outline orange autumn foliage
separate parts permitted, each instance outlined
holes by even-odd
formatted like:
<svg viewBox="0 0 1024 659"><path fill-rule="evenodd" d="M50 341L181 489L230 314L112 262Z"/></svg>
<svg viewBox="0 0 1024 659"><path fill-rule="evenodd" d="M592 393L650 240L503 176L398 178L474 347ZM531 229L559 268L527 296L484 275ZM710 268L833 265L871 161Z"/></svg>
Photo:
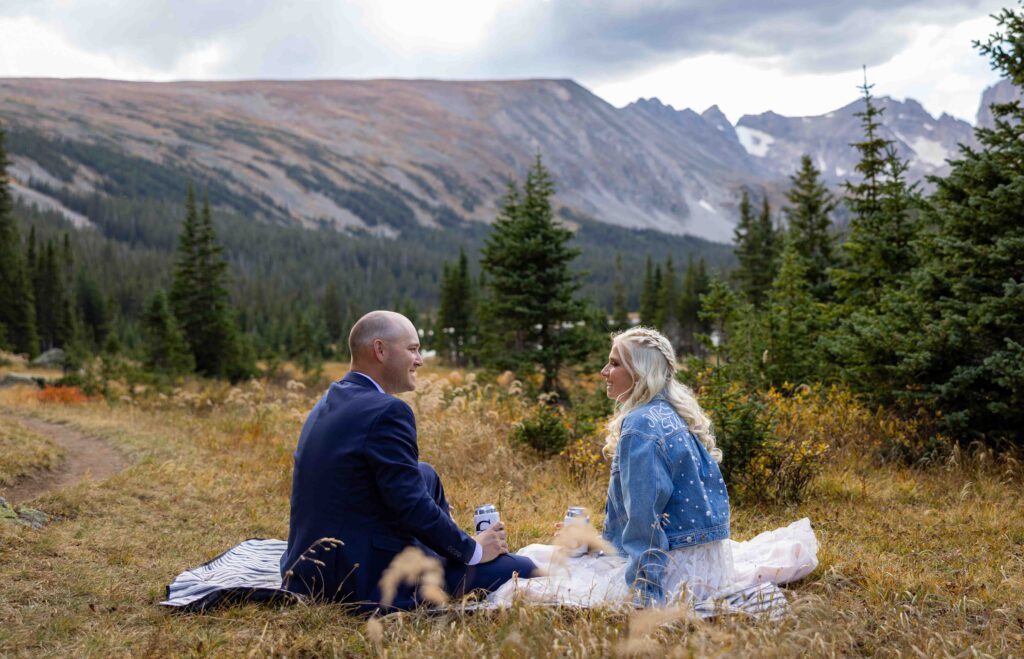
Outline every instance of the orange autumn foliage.
<svg viewBox="0 0 1024 659"><path fill-rule="evenodd" d="M76 404L85 403L91 401L90 397L83 393L78 387L70 386L48 386L36 393L36 397L39 402L45 403Z"/></svg>

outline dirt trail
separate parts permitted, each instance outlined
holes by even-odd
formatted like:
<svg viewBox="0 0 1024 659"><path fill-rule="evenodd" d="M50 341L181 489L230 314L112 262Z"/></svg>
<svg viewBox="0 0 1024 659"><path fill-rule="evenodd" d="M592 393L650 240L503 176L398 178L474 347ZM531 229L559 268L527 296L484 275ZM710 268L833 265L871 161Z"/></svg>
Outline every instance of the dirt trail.
<svg viewBox="0 0 1024 659"><path fill-rule="evenodd" d="M74 484L86 478L97 480L105 478L119 471L128 465L128 460L103 440L90 436L70 427L29 417L4 415L4 417L20 423L29 429L50 439L65 451L64 458L59 466L51 471L41 471L18 480L0 493L11 505L29 501L47 492Z"/></svg>

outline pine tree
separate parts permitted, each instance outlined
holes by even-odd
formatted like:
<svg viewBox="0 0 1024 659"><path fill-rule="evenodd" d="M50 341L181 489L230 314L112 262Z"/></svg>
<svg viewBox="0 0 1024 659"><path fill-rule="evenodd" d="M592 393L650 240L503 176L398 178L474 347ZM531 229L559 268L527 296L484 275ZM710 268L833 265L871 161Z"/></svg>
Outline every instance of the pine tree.
<svg viewBox="0 0 1024 659"><path fill-rule="evenodd" d="M65 346L71 338L72 330L67 293L64 288L65 277L63 272L62 261L57 252L57 247L53 240L49 240L35 259L34 289L35 312L40 345L43 350Z"/></svg>
<svg viewBox="0 0 1024 659"><path fill-rule="evenodd" d="M26 251L26 271L32 282L33 292L35 293L38 287L37 281L39 252L37 245L36 227L31 225L29 233Z"/></svg>
<svg viewBox="0 0 1024 659"><path fill-rule="evenodd" d="M152 371L171 376L182 375L192 371L194 367L192 354L172 312L166 294L162 289L157 289L146 305L143 320L143 331L145 339L145 366Z"/></svg>
<svg viewBox="0 0 1024 659"><path fill-rule="evenodd" d="M818 364L815 347L821 328L820 314L810 289L810 283L806 278L806 267L794 245L788 243L781 257L779 273L772 287L768 301L768 340L765 370L768 381L772 386L781 386L785 383L796 384L815 380Z"/></svg>
<svg viewBox="0 0 1024 659"><path fill-rule="evenodd" d="M656 321L657 307L657 299L658 283L655 278L654 273L654 268L650 255L645 260L645 271L643 285L641 290L639 315L641 324L647 326L654 326Z"/></svg>
<svg viewBox="0 0 1024 659"><path fill-rule="evenodd" d="M757 307L763 305L775 273L775 232L771 221L770 208L765 195L760 215L755 219L748 194L745 190L741 196L740 211L740 219L734 232L735 252L738 264L733 277L745 298Z"/></svg>
<svg viewBox="0 0 1024 659"><path fill-rule="evenodd" d="M347 337L343 335L344 312L342 306L337 286L334 280L330 279L326 285L322 301L322 309L327 331L330 341L339 343L347 341Z"/></svg>
<svg viewBox="0 0 1024 659"><path fill-rule="evenodd" d="M444 261L440 295L439 318L443 349L450 364L461 367L467 366L472 351L471 344L474 339L474 291L468 261L464 248L460 248L459 260L453 265Z"/></svg>
<svg viewBox="0 0 1024 659"><path fill-rule="evenodd" d="M324 346L328 339L326 324L321 313L315 307L293 314L295 326L292 354L303 373L316 379L322 371L322 367L324 359Z"/></svg>
<svg viewBox="0 0 1024 659"><path fill-rule="evenodd" d="M655 322L660 331L671 341L674 346L679 344L681 336L681 328L677 315L679 299L674 265L671 254L666 259L664 271L661 278L657 296L657 314Z"/></svg>
<svg viewBox="0 0 1024 659"><path fill-rule="evenodd" d="M189 184L186 201L186 215L180 237L170 300L174 312L192 352L196 368L202 374L214 377L226 377L235 380L245 377L252 371L251 347L244 343L233 318L226 287L227 264L223 256L223 249L217 242L208 201L204 202L202 213L197 212L194 194Z"/></svg>
<svg viewBox="0 0 1024 659"><path fill-rule="evenodd" d="M628 328L630 324L627 305L627 295L621 253L616 253L615 266L613 285L612 326L615 331L621 331Z"/></svg>
<svg viewBox="0 0 1024 659"><path fill-rule="evenodd" d="M76 297L78 308L78 313L81 319L82 339L93 348L97 348L105 342L109 327L109 316L107 301L95 280L92 276L83 271L79 273L76 283Z"/></svg>
<svg viewBox="0 0 1024 659"><path fill-rule="evenodd" d="M758 219L758 229L761 241L761 258L765 265L765 268L758 283L758 289L766 293L777 275L784 241L784 233L774 225L770 204L766 194L762 198L762 207Z"/></svg>
<svg viewBox="0 0 1024 659"><path fill-rule="evenodd" d="M653 305L650 326L657 327L659 318L664 314L661 305L662 301L661 292L663 289L663 278L662 265L658 262L654 267L654 271L652 280L653 296Z"/></svg>
<svg viewBox="0 0 1024 659"><path fill-rule="evenodd" d="M34 309L34 298L30 273L26 269L22 254L22 248L13 216L13 201L7 182L6 169L8 163L4 143L5 133L0 127L0 325L6 345L18 352L34 356L38 354L39 348Z"/></svg>
<svg viewBox="0 0 1024 659"><path fill-rule="evenodd" d="M491 295L488 300L489 321L494 324L488 340L498 348L487 352L494 365L509 364L522 367L525 363L539 364L544 374L544 391L556 390L559 367L571 356L574 340L570 329L583 316L583 305L573 297L580 286L577 277L568 268L580 251L567 246L572 233L555 222L550 200L555 188L539 156L527 176L521 196L513 181L501 205L501 209L484 246L481 265L488 274Z"/></svg>
<svg viewBox="0 0 1024 659"><path fill-rule="evenodd" d="M737 259L738 267L733 273L733 279L744 293L750 295L753 287L752 280L756 276L753 271L755 256L757 230L748 192L745 189L742 193L739 209L739 219L734 230L734 253Z"/></svg>
<svg viewBox="0 0 1024 659"><path fill-rule="evenodd" d="M864 137L862 141L850 144L860 153L860 158L854 170L861 175L861 180L855 183L848 180L843 184L846 190L846 203L852 212L851 223L858 223L869 227L881 210L881 192L886 150L892 145L892 141L884 139L879 135L880 119L885 109L875 106L871 92L872 86L867 81L865 67L864 82L860 87L865 108L854 114L860 118Z"/></svg>
<svg viewBox="0 0 1024 659"><path fill-rule="evenodd" d="M682 353L703 354L703 349L698 339L699 335L709 332L710 328L700 319L701 299L710 291L710 280L707 274L703 257L695 262L692 255L688 259L686 271L683 280L682 293L680 297L678 316L680 320L682 337L681 341Z"/></svg>
<svg viewBox="0 0 1024 659"><path fill-rule="evenodd" d="M169 299L172 309L193 354L193 345L201 340L202 325L205 319L198 302L199 260L197 243L199 227L199 219L192 185L189 183L186 195L186 211L182 229L179 235L173 278Z"/></svg>
<svg viewBox="0 0 1024 659"><path fill-rule="evenodd" d="M846 203L852 212L848 237L842 245L846 263L841 267L834 268L831 275L835 287L837 300L844 305L843 314L848 315L857 307L876 306L885 288L893 285L915 265L915 258L910 246L914 233L917 208L921 205L914 185L908 186L904 177L908 164L899 158L892 142L878 136L878 119L884 111L874 105L866 78L862 88L864 109L856 114L861 118L865 140L852 144L860 153L860 159L855 169L862 177L859 183L846 182Z"/></svg>
<svg viewBox="0 0 1024 659"><path fill-rule="evenodd" d="M791 178L792 185L786 196L790 204L784 210L787 218L789 240L802 263L814 297L819 300L827 300L832 296L828 272L836 263L833 247L833 239L830 233L831 214L838 202L819 179L819 173L812 163L810 156L803 155L799 169Z"/></svg>
<svg viewBox="0 0 1024 659"><path fill-rule="evenodd" d="M895 147L890 147L886 153L882 188L881 229L878 242L882 252L880 258L887 266L884 270L886 279L881 283L887 286L895 283L918 265L917 255L913 245L920 229L920 215L925 203L921 196L917 183L908 184L905 176L910 164L899 157Z"/></svg>

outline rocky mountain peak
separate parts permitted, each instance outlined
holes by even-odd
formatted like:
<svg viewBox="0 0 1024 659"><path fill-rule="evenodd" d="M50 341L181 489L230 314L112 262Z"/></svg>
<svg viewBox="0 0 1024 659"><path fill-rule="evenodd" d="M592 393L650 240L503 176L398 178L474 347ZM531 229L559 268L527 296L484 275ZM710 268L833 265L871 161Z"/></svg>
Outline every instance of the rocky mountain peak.
<svg viewBox="0 0 1024 659"><path fill-rule="evenodd" d="M991 111L990 105L1011 102L1022 98L1020 89L1009 80L1003 80L987 88L983 93L976 117L976 126L986 128L993 128L995 124L994 117Z"/></svg>

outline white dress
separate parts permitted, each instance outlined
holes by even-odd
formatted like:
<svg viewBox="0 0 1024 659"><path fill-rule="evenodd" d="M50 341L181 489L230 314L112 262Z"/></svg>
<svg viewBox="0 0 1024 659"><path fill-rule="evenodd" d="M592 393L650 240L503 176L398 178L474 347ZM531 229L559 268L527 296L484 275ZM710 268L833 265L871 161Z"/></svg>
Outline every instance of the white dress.
<svg viewBox="0 0 1024 659"><path fill-rule="evenodd" d="M728 539L669 551L663 586L668 605L711 601L718 595L767 583L782 584L796 581L808 575L818 565L817 554L818 544L809 520L805 517L785 527L762 533L748 541L738 542ZM604 606L632 606L632 597L625 579L627 559L621 556L590 555L567 559L557 554L554 545L532 544L516 552L531 559L549 576L508 581L486 598L491 605L506 606L519 599L529 602L585 607Z"/></svg>

